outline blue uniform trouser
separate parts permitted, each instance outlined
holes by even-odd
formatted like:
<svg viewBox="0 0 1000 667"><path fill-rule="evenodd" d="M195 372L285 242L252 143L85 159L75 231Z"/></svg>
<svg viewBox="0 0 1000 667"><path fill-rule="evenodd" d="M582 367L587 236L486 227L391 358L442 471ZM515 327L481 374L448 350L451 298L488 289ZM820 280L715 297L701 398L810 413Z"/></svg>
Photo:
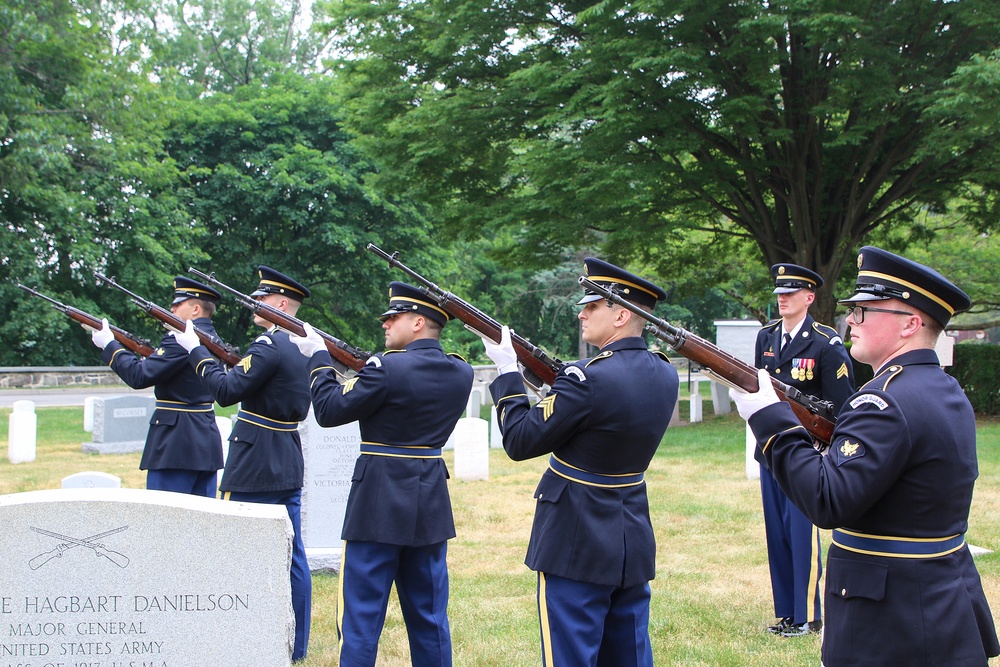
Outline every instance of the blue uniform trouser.
<svg viewBox="0 0 1000 667"><path fill-rule="evenodd" d="M648 628L649 621L650 589L648 582L627 588L581 582L546 573L538 572L537 597L540 626L543 667L644 667L654 665Z"/></svg>
<svg viewBox="0 0 1000 667"><path fill-rule="evenodd" d="M294 530L292 561L290 571L291 592L295 621L295 637L292 657L293 661L304 659L307 652L311 619L311 606L312 586L311 575L302 538L300 514L301 510L301 489L266 492L227 492L223 495L225 500L281 505L285 506Z"/></svg>
<svg viewBox="0 0 1000 667"><path fill-rule="evenodd" d="M199 471L176 469L147 470L146 489L190 494L213 498L216 498L217 471Z"/></svg>
<svg viewBox="0 0 1000 667"><path fill-rule="evenodd" d="M341 569L338 620L338 632L341 644L340 667L371 667L375 665L379 638L384 624L390 592L394 582L408 636L411 662L414 667L450 667L452 663L452 649L447 612L448 596L447 541L420 547L403 546L362 541L345 541Z"/></svg>
<svg viewBox="0 0 1000 667"><path fill-rule="evenodd" d="M771 473L761 466L760 481L764 514L766 538L775 614L779 618L791 617L796 625L821 619L820 592L819 582L822 571L822 556L819 531L788 498L776 483Z"/></svg>

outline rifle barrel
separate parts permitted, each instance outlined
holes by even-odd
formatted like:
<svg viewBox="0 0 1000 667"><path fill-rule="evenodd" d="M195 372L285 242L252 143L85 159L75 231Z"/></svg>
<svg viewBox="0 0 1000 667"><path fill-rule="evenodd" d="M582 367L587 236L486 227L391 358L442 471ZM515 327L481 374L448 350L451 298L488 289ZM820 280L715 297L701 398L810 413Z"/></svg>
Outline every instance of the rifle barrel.
<svg viewBox="0 0 1000 667"><path fill-rule="evenodd" d="M724 384L749 392L759 391L757 369L714 345L708 341L647 312L623 298L611 288L600 285L585 277L580 277L579 282L584 288L600 295L610 302L626 308L649 322L646 328L683 356L705 368L714 377ZM827 446L831 440L836 417L830 402L822 401L772 377L772 384L778 397L788 403L799 420L815 439Z"/></svg>
<svg viewBox="0 0 1000 667"><path fill-rule="evenodd" d="M488 337L499 343L503 325L499 322L474 306L451 293L444 290L400 261L398 251L390 255L373 244L368 242L366 249L387 261L390 267L397 267L423 286L419 289L450 315L461 322L468 328L479 335ZM511 341L523 369L522 374L527 382L537 389L543 383L551 386L564 363L557 358L550 357L539 348L515 332L511 332Z"/></svg>

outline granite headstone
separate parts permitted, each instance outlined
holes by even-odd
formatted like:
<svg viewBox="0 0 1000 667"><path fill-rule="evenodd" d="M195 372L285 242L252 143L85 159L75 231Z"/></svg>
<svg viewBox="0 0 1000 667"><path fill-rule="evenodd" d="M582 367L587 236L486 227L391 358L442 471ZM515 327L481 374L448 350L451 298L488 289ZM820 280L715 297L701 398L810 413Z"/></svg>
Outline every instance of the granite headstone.
<svg viewBox="0 0 1000 667"><path fill-rule="evenodd" d="M94 400L92 441L83 443L83 452L105 454L143 451L150 420L155 410L155 397L148 395L122 395L124 396L98 397Z"/></svg>
<svg viewBox="0 0 1000 667"><path fill-rule="evenodd" d="M62 489L0 496L0 522L4 527L0 543L4 557L0 562L0 664L40 667L221 667L284 667L290 665L294 626L289 577L292 529L283 506L220 501L183 494L133 489Z"/></svg>
<svg viewBox="0 0 1000 667"><path fill-rule="evenodd" d="M361 435L357 422L330 428L320 427L311 408L306 420L300 423L299 430L305 462L305 471L301 515L303 538L311 571L339 571L340 556L342 547L341 532L355 464L360 454Z"/></svg>

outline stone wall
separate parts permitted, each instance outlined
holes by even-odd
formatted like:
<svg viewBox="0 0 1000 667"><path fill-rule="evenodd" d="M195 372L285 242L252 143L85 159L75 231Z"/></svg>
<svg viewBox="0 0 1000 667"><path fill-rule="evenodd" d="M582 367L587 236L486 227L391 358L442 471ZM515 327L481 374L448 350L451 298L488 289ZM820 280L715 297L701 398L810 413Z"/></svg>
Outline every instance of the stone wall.
<svg viewBox="0 0 1000 667"><path fill-rule="evenodd" d="M0 367L0 388L31 389L45 387L78 387L108 385L121 385L121 380L111 369L105 366L95 366L93 367Z"/></svg>

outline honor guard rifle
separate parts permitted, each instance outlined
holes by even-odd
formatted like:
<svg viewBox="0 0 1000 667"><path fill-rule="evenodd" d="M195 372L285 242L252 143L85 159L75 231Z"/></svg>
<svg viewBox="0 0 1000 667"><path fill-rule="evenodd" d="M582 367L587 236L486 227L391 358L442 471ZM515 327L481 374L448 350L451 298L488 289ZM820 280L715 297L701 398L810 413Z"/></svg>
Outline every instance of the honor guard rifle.
<svg viewBox="0 0 1000 667"><path fill-rule="evenodd" d="M186 322L168 310L133 293L116 282L114 278L110 278L98 272L94 272L95 277L100 281L123 292L131 298L132 302L149 315L163 324L167 328L181 333L185 330ZM240 363L242 356L238 348L228 344L218 337L194 327L194 331L203 345L215 356L231 368Z"/></svg>
<svg viewBox="0 0 1000 667"><path fill-rule="evenodd" d="M241 305L251 310L254 314L286 331L299 336L305 336L304 322L297 318L237 290L216 279L214 273L207 274L194 268L189 268L189 273L234 295L239 301ZM352 346L330 334L314 328L317 334L322 338L333 360L336 372L343 377L347 376L349 370L359 371L370 357L371 353Z"/></svg>
<svg viewBox="0 0 1000 667"><path fill-rule="evenodd" d="M399 261L397 251L390 255L370 242L365 248L389 263L389 267L397 267L419 283L418 288L448 314L461 322L469 329L482 337L487 337L496 342L500 341L502 325L498 322L470 304L451 293L443 290ZM522 375L525 381L537 391L543 384L552 385L557 375L564 365L559 359L548 356L538 347L512 331L511 340L518 360L522 366Z"/></svg>
<svg viewBox="0 0 1000 667"><path fill-rule="evenodd" d="M50 303L55 309L63 313L73 320L92 329L99 330L103 327L103 320L86 312L58 301L22 284L18 284L19 288ZM144 357L148 357L156 351L148 340L139 337L114 325L108 325L117 341L130 350Z"/></svg>
<svg viewBox="0 0 1000 667"><path fill-rule="evenodd" d="M614 284L609 289L584 277L580 277L579 282L586 289L605 298L609 304L618 304L647 321L646 330L665 342L678 353L702 367L704 372L724 385L748 392L759 391L758 372L756 368L731 355L704 339L647 312L623 298L614 291ZM772 385L779 399L789 403L799 421L820 445L821 450L830 445L836 418L832 402L822 401L772 377Z"/></svg>

